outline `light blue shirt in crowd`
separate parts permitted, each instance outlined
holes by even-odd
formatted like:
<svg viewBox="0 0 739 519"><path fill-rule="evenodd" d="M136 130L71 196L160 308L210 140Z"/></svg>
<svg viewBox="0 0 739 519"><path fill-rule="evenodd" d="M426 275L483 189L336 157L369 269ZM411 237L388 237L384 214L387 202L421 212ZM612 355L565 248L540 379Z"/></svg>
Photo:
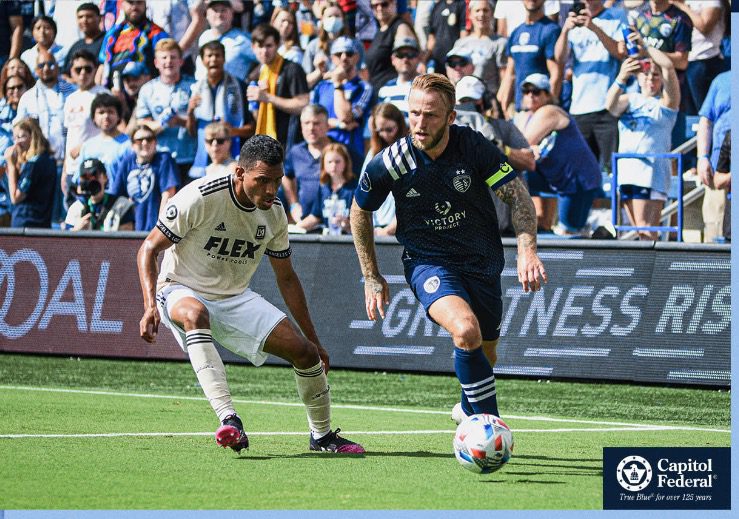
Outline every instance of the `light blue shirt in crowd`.
<svg viewBox="0 0 739 519"><path fill-rule="evenodd" d="M250 37L242 31L236 28L232 28L224 34L220 36L212 29L205 30L197 42L200 48L206 43L216 40L221 42L225 48L225 69L229 74L238 79L244 81L253 64L257 61L252 49ZM201 80L206 78L207 72L201 58L197 56L195 78Z"/></svg>
<svg viewBox="0 0 739 519"><path fill-rule="evenodd" d="M699 112L700 116L705 117L713 124L712 131L711 164L714 168L716 167L720 150L725 134L731 127L731 71L727 71L715 77L710 86L705 100Z"/></svg>
<svg viewBox="0 0 739 519"><path fill-rule="evenodd" d="M641 94L628 94L629 104L626 110L619 119L619 153L669 153L671 145L671 134L679 112L663 106L659 97L647 97ZM666 194L670 191L671 162L666 159L619 159L618 164L618 185L628 184L649 188Z"/></svg>
<svg viewBox="0 0 739 519"><path fill-rule="evenodd" d="M157 150L170 153L177 164L187 164L193 162L197 143L184 126L167 126L164 116L170 117L173 112L183 119L187 119L187 109L190 98L192 85L196 82L192 76L182 76L179 82L174 85L168 85L163 83L160 78L156 78L143 85L139 94L136 109L136 119L150 118L160 122L165 129L157 136Z"/></svg>
<svg viewBox="0 0 739 519"><path fill-rule="evenodd" d="M125 134L121 134L113 138L101 134L83 143L80 152L80 160L83 161L89 158L96 158L105 164L108 178L108 187L109 191L116 183L115 174L115 164L124 156L127 151L132 149L129 137ZM79 171L75 171L73 175L73 182L79 181Z"/></svg>
<svg viewBox="0 0 739 519"><path fill-rule="evenodd" d="M614 81L620 66L620 62L610 54L594 32L584 27L576 27L568 33L568 43L573 59L572 100L569 112L574 115L597 112L604 110L606 94L610 86ZM603 11L596 17L592 19L593 23L611 38L617 41L623 41L622 28L628 23L624 11L620 9L609 8Z"/></svg>

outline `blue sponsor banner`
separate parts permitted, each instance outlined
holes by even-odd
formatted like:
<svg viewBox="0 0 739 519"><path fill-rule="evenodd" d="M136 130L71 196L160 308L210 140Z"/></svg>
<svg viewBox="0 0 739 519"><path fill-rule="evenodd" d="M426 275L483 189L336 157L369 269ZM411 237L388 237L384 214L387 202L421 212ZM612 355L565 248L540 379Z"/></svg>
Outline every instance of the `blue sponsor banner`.
<svg viewBox="0 0 739 519"><path fill-rule="evenodd" d="M657 447L653 448L605 447L603 455L603 509L616 509L705 510L727 510L731 508L730 482L730 447Z"/></svg>

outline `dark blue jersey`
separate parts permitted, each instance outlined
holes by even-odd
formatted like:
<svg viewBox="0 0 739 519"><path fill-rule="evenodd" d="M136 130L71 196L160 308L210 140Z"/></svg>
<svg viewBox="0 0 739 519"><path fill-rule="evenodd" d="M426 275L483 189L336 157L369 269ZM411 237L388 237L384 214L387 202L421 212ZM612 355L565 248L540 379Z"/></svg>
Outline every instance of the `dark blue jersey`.
<svg viewBox="0 0 739 519"><path fill-rule="evenodd" d="M374 157L361 177L355 196L357 204L364 210L371 211L377 210L390 192L394 194L398 224L396 237L405 248L403 259L405 263L424 263L448 267L467 274L484 277L500 275L504 262L503 251L491 189L496 189L515 178L516 174L501 151L479 133L469 128L452 125L449 131L449 143L440 157L433 161L425 152L413 147L411 137L405 137L385 149Z"/></svg>

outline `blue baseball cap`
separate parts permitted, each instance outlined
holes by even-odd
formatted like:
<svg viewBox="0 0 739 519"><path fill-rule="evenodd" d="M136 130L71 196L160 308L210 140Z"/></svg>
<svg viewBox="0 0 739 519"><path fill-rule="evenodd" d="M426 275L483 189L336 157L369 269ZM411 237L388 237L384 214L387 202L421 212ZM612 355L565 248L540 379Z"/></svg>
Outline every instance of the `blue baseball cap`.
<svg viewBox="0 0 739 519"><path fill-rule="evenodd" d="M145 74L149 73L148 69L144 63L140 62L128 62L122 70L121 73L122 76L139 77Z"/></svg>

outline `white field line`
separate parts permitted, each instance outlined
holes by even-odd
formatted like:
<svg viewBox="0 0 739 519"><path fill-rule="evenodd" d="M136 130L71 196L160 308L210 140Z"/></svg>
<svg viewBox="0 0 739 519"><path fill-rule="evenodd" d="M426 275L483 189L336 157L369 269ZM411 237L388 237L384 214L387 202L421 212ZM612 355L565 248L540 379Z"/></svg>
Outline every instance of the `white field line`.
<svg viewBox="0 0 739 519"><path fill-rule="evenodd" d="M28 439L51 438L55 439L76 438L106 438L129 437L173 437L196 436L212 436L213 432L128 432L126 433L93 433L71 434L0 434L0 439ZM515 433L556 433L579 432L639 432L663 430L652 427L625 427L621 428L613 427L609 428L574 428L552 429L515 429ZM408 430L406 431L341 431L347 435L425 435L438 434L453 435L455 430ZM267 432L258 432L246 431L249 436L307 436L306 431L296 432L275 431Z"/></svg>
<svg viewBox="0 0 739 519"><path fill-rule="evenodd" d="M668 430L731 433L730 429L707 428L687 426L676 426L657 424L570 419L536 416L506 415L505 419L549 422L558 423L570 423L601 426L613 426L625 428L624 430ZM85 390L18 386L0 385L0 390L37 391L46 392L97 395L123 397L203 401L207 399L200 397L131 393L93 390ZM332 408L382 412L390 412L412 414L450 415L449 411L413 409L342 404L332 404ZM303 403L232 399L236 403L255 405L284 406L293 407L304 407ZM586 429L576 429L582 431Z"/></svg>

